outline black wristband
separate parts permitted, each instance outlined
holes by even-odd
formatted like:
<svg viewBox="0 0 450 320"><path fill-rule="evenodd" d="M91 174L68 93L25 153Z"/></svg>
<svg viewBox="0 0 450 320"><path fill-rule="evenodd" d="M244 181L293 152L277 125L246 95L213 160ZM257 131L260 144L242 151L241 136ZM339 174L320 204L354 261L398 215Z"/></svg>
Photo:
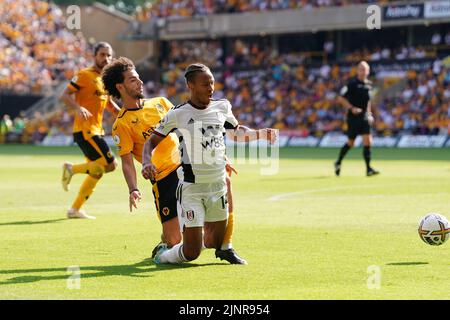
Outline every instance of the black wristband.
<svg viewBox="0 0 450 320"><path fill-rule="evenodd" d="M132 189L129 193L131 196L131 193L136 192L134 191L140 192L139 189L135 188L136 189Z"/></svg>

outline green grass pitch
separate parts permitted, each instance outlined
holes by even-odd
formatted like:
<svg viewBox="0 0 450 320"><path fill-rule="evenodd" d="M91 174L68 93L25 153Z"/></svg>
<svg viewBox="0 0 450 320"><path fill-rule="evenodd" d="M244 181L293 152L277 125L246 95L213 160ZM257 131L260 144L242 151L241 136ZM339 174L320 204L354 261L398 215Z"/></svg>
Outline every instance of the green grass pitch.
<svg viewBox="0 0 450 320"><path fill-rule="evenodd" d="M169 265L155 266L148 256L159 239L161 227L156 217L150 185L140 178L143 200L134 215L128 213L128 192L120 169L104 177L86 206L87 211L97 217L96 221L66 220L65 213L83 180L81 175L73 177L70 192L63 192L60 183L62 161L81 162L83 158L78 148L45 148L33 146L8 146L0 145L0 299L252 299L450 299L450 242L438 247L428 246L419 239L417 228L420 218L430 212L438 212L450 218L450 151L446 149L433 150L413 149L373 149L373 164L382 174L376 177L366 178L360 149L351 150L342 167L341 178L334 177L332 164L337 154L338 149L318 149L296 148L281 150L278 175L260 176L260 166L253 164L235 164L240 174L233 178L235 217L234 248L250 263L246 266L230 265L215 258L213 250L204 250L198 260L178 266ZM73 270L80 270L79 283Z"/></svg>

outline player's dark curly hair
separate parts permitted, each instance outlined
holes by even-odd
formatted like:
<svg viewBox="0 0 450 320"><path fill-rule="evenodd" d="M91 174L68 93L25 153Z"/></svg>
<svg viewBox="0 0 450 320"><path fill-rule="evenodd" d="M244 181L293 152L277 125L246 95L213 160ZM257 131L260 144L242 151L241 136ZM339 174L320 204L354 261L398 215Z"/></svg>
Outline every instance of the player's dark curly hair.
<svg viewBox="0 0 450 320"><path fill-rule="evenodd" d="M102 75L102 79L105 89L109 94L114 97L120 99L120 92L116 89L116 84L123 83L124 81L124 72L135 69L133 62L129 59L125 57L120 57L111 63L103 68Z"/></svg>
<svg viewBox="0 0 450 320"><path fill-rule="evenodd" d="M195 63L190 65L186 68L184 76L187 82L193 82L195 78L195 75L200 72L210 72L210 70L206 65L199 63Z"/></svg>

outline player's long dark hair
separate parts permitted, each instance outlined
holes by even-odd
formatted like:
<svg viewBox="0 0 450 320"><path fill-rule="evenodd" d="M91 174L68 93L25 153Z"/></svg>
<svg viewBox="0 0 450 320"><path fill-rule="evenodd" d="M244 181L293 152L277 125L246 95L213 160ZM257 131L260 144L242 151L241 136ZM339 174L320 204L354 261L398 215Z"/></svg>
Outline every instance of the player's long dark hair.
<svg viewBox="0 0 450 320"><path fill-rule="evenodd" d="M120 57L115 60L104 68L102 72L102 80L106 91L112 96L116 98L120 99L120 92L116 89L116 84L124 82L124 72L135 69L133 62L129 59L125 57Z"/></svg>

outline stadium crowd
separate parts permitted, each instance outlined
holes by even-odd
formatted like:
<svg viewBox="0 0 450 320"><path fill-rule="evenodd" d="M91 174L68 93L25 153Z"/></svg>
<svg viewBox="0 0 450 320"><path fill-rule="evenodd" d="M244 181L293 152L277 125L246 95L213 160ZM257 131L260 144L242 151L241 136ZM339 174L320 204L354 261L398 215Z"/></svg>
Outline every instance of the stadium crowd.
<svg viewBox="0 0 450 320"><path fill-rule="evenodd" d="M430 134L450 134L450 67L438 59L435 53L422 46L408 47L401 45L393 48L385 46L342 53L330 61L319 56L320 66L311 63L311 52L297 52L284 47L281 54L271 46L269 39L256 41L235 39L228 42L227 51L220 40L194 41L189 40L168 42L160 65L163 71L160 80L146 82L145 87L148 96L163 95L176 104L188 98L182 71L190 63L200 61L213 68L216 79L216 98L226 97L232 103L236 115L241 122L256 128L271 127L296 131L301 136L322 136L328 132L345 130L344 110L337 102L336 97L344 83L357 71L348 64L363 60L374 62L385 60L396 61L411 59L433 58L435 62L430 68L421 71L403 70L392 83L403 82L401 90L382 99L375 99L376 130L379 135L395 135L399 133ZM26 93L46 92L63 80L71 78L74 72L90 64L90 45L81 34L70 33L64 26L64 20L60 9L47 1L4 0L0 10L0 89ZM0 143L6 139L24 142L40 142L45 136L70 135L74 115L63 108L44 115L38 112L28 119L22 114L11 120L7 114L0 120ZM307 3L295 1L238 1L187 1L184 7L209 4L215 7L219 3L247 7L270 3L272 10L278 6ZM433 45L450 45L450 31L445 34L434 33L429 42ZM114 120L109 114L105 112L104 127L108 135ZM343 5L344 1L315 1L316 6L331 5ZM325 41L322 54L335 52L332 41ZM382 79L372 77L378 90L388 89ZM157 1L156 6L176 5L171 1Z"/></svg>
<svg viewBox="0 0 450 320"><path fill-rule="evenodd" d="M308 67L301 63L290 62L283 54L271 58L262 68L237 71L233 71L225 66L215 71L216 85L215 98L228 98L233 106L235 115L240 122L255 128L271 127L279 129L295 130L298 136L322 136L328 132L345 132L344 109L337 102L336 97L348 78L356 74L356 68L337 64L325 64L318 68ZM378 91L389 89L389 85L395 84L400 80L405 90L398 90L382 99L377 99L380 95L375 95L373 106L376 119L375 128L377 135L394 136L400 133L425 134L450 134L450 66L437 59L428 69L421 71L403 70L393 82L390 78L384 84L383 79L371 77ZM35 114L24 128L24 141L41 141L46 135L71 134L72 114L62 108L49 115ZM162 74L161 81L148 81L145 85L146 96L165 96L175 104L180 103L188 99L182 68L173 65ZM109 133L114 119L105 112L104 125L107 134Z"/></svg>
<svg viewBox="0 0 450 320"><path fill-rule="evenodd" d="M318 8L336 6L343 6L353 4L359 4L382 3L388 2L388 0L214 0L185 0L177 1L157 0L152 3L148 2L142 6L138 6L135 13L135 18L139 21L148 21L155 18L169 18L173 19L186 17L201 16L212 14L225 14L251 12L259 12L273 10L300 9L307 10Z"/></svg>
<svg viewBox="0 0 450 320"><path fill-rule="evenodd" d="M303 136L313 135L321 136L327 132L345 130L343 109L336 101L337 94L348 79L356 74L355 66L349 69L337 65L324 65L319 68L306 68L301 64L289 64L282 55L271 59L265 69L237 72L224 71L216 74L216 98L225 98L229 99L239 120L253 127L269 127L299 130ZM374 107L377 118L376 130L379 135L395 135L399 133L428 134L450 134L450 68L437 60L430 69L422 71L407 71L406 89L391 97L375 102ZM176 103L186 100L185 86L182 69L174 68L166 72L161 83L149 82L145 85L149 95L164 95ZM382 80L374 80L376 87L383 86Z"/></svg>
<svg viewBox="0 0 450 320"><path fill-rule="evenodd" d="M434 45L425 46L421 45L411 46L401 45L393 47L385 46L369 47L365 47L348 52L343 50L337 54L334 48L334 44L331 43L331 49L327 49L331 42L325 42L323 50L313 51L297 51L288 48L284 48L283 53L279 53L273 47L268 38L264 38L258 41L254 40L248 40L236 39L230 42L228 52L224 52L221 42L216 40L194 40L172 41L168 42L167 53L163 57L161 64L163 69L167 69L175 67L183 68L192 63L201 60L210 67L215 68L226 67L253 68L257 68L275 56L281 56L283 60L290 64L308 63L312 61L324 63L336 61L354 63L363 60L371 62L383 61L400 61L418 59L436 59L438 55L438 51ZM446 42L441 43L443 49L450 52L450 31L445 36Z"/></svg>
<svg viewBox="0 0 450 320"><path fill-rule="evenodd" d="M419 73L412 71L407 72L407 83L405 89L396 93L394 97L382 99L378 105L381 121L377 125L378 131L385 133L389 132L396 133L403 131L415 134L450 134L450 66L443 67L438 60L432 68Z"/></svg>
<svg viewBox="0 0 450 320"><path fill-rule="evenodd" d="M40 94L51 93L53 87L65 79L70 79L73 75L74 71L87 65L89 61L90 44L84 38L81 33L73 33L66 28L62 10L51 2L22 0L2 0L0 8L0 88L3 92L7 90L19 93L36 93Z"/></svg>

